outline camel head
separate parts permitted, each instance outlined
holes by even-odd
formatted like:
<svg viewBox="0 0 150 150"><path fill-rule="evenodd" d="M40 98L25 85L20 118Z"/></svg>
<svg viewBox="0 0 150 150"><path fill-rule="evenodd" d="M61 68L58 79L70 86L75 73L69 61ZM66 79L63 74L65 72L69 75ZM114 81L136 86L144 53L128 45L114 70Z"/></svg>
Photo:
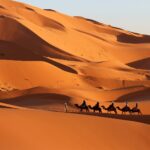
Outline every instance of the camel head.
<svg viewBox="0 0 150 150"><path fill-rule="evenodd" d="M106 110L107 109L103 104L101 107Z"/></svg>
<svg viewBox="0 0 150 150"><path fill-rule="evenodd" d="M115 107L119 110L121 110L121 108L119 106Z"/></svg>
<svg viewBox="0 0 150 150"><path fill-rule="evenodd" d="M92 109L92 106L90 105L87 106L91 109Z"/></svg>

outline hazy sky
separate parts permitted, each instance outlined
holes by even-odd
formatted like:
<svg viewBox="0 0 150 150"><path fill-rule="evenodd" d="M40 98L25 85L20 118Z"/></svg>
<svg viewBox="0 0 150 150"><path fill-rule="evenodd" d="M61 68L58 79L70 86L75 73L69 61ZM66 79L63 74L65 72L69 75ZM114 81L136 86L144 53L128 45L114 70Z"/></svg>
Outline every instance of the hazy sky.
<svg viewBox="0 0 150 150"><path fill-rule="evenodd" d="M18 1L23 2L37 6L41 8L48 8L56 10L70 15L77 16L82 16L93 19L97 20L106 24L109 24L114 26L119 27L132 31L148 34L150 35L150 0L15 0Z"/></svg>

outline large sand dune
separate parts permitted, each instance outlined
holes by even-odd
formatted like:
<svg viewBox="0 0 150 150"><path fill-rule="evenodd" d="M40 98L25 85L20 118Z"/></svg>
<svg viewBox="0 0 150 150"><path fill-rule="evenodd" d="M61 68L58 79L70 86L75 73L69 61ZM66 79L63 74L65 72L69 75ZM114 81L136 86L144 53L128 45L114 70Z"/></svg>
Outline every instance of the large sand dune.
<svg viewBox="0 0 150 150"><path fill-rule="evenodd" d="M0 100L0 109L1 120L0 126L2 133L0 136L2 149L9 150L8 146L12 146L11 150L27 150L31 149L34 150L42 149L46 150L50 148L55 149L60 149L59 146L63 149L81 149L98 150L100 147L105 150L122 149L142 149L147 150L149 146L148 141L150 140L147 133L149 126L143 124L102 118L85 116L79 116L72 114L53 113L47 112L28 110L28 108L32 108L57 111L63 111L64 102L68 102L71 111L78 111L73 107L75 103L81 103L83 99L87 100L88 104L93 104L98 101L103 105L109 105L109 101L115 101L116 105L123 106L125 101L128 101L130 106L134 108L135 102L138 102L143 114L150 115L150 108L150 36L131 32L89 19L77 16L69 16L50 9L45 10L11 0L0 0ZM57 135L55 133L59 134L59 131L61 136L56 141ZM80 121L80 129L76 126ZM31 137L32 143L29 142ZM117 132L122 131L123 133Z"/></svg>
<svg viewBox="0 0 150 150"><path fill-rule="evenodd" d="M1 117L1 121L0 126L1 130L0 141L1 149L6 150L21 150L40 150L42 149L47 150L51 149L56 150L62 149L63 150L96 150L100 149L109 150L127 150L125 149L139 150L143 149L145 150L149 150L149 143L150 139L149 134L150 127L148 125L140 123L136 123L127 121L123 121L111 119L102 118L90 116L70 114L66 114L55 112L47 112L28 110L9 110L0 110Z"/></svg>

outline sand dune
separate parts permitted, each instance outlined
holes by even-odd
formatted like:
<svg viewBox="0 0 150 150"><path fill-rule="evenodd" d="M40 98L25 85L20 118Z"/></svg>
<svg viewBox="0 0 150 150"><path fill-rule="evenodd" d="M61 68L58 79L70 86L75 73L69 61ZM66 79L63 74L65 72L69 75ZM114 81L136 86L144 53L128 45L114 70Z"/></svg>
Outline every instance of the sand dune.
<svg viewBox="0 0 150 150"><path fill-rule="evenodd" d="M150 44L150 36L131 32L98 22L94 20L78 16L69 16L51 9L45 10L26 4L10 0L0 0L0 66L1 70L0 75L0 113L1 117L0 128L0 141L1 149L6 150L32 150L65 149L72 150L76 149L80 150L95 150L99 149L110 150L119 150L129 149L136 150L149 150L149 125L143 124L148 122L150 113L150 72L149 68ZM130 107L135 107L135 102L139 101L139 105L144 117L137 116L133 117L128 115L124 116L118 111L119 115L109 115L103 110L104 114L100 116L74 114L79 111L74 107L74 103L81 103L85 98L88 104L93 105L98 101L103 105L108 106L111 101L115 101L115 105L122 107L125 105L125 101L129 102ZM66 114L62 113L64 106L64 102L68 102L70 113ZM58 111L57 113L49 111Z"/></svg>
<svg viewBox="0 0 150 150"><path fill-rule="evenodd" d="M110 94L110 90L115 90L122 88L130 94L135 91L131 92L130 87L138 86L145 87L145 89L150 86L149 75L150 77L150 71L146 70L150 63L141 61L147 59L148 55L150 55L150 45L149 36L126 31L122 29L103 24L93 20L81 17L73 17L54 11L43 10L26 4L5 0L1 0L0 15L0 67L2 68L1 75L1 91L13 91L14 89L23 90L41 86L56 90L63 89L64 91L71 90L78 94L71 95L72 94L65 95L75 99L76 95L80 98L95 98L89 94L89 97L76 91L87 91L90 93L96 92L94 93L102 93L102 92ZM145 91L141 96L142 98L147 100L147 95L145 99ZM136 65L131 65L132 61L136 63ZM118 94L113 97L117 100ZM98 99L103 99L100 94ZM124 97L124 92L120 96ZM141 68L141 64L145 68ZM103 101L107 101L105 97ZM67 94L65 92L60 94ZM59 77L55 76L59 74Z"/></svg>
<svg viewBox="0 0 150 150"><path fill-rule="evenodd" d="M2 150L8 150L11 146L11 150L21 149L24 150L32 150L34 149L39 150L43 149L45 150L52 149L56 150L60 149L73 150L79 149L80 150L87 149L85 150L98 149L103 149L107 150L114 149L118 150L122 149L123 150L127 149L140 150L142 149L147 150L149 149L149 126L144 124L118 120L102 118L90 116L79 115L58 113L27 110L10 110L4 109L6 110L0 110L1 120L0 129L1 127L0 143ZM125 131L128 130L128 132Z"/></svg>
<svg viewBox="0 0 150 150"><path fill-rule="evenodd" d="M150 55L150 47L149 36L126 31L122 29L103 24L93 20L81 17L72 17L55 11L45 10L21 3L5 0L1 0L0 15L0 49L1 85L1 98L2 100L25 96L28 96L28 92L25 95L23 91L34 91L29 89L36 87L43 87L51 89L44 94L50 94L48 98L52 99L51 92L63 95L70 99L70 105L75 102L80 102L85 98L91 101L96 101L100 100L104 102L114 100L118 101L118 100L123 98L122 102L126 100L133 101L129 99L139 99L136 101L149 101L149 92L148 88L150 84L149 78L150 72L148 69L149 63L141 60L147 60L148 55ZM16 95L16 90L20 94ZM137 97L140 93L140 99ZM38 89L37 95L40 94ZM141 64L145 68L141 68ZM31 92L30 95L35 94ZM131 64L135 61L134 65ZM8 101L12 104L11 100Z"/></svg>

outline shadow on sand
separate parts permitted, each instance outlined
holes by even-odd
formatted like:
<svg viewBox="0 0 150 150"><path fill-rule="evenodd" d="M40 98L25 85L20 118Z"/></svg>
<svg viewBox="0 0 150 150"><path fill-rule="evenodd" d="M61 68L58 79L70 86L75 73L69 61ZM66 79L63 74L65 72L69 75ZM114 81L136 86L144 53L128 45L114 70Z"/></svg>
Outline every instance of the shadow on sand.
<svg viewBox="0 0 150 150"><path fill-rule="evenodd" d="M132 121L143 123L148 124L150 124L150 115L127 115L117 114L113 114L101 113L103 114L88 112L89 113L85 112L71 112L69 113L77 114L88 115L100 117L110 118L114 119L118 119Z"/></svg>

